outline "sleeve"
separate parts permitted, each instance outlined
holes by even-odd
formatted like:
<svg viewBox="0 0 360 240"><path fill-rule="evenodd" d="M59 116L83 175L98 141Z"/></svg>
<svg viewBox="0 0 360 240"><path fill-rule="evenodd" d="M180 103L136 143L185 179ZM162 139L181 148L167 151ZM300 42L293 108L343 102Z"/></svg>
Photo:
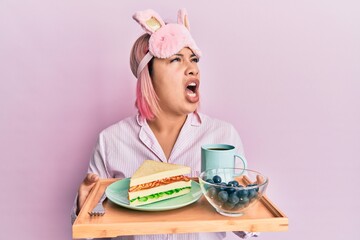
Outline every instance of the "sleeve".
<svg viewBox="0 0 360 240"><path fill-rule="evenodd" d="M247 239L253 237L258 237L260 234L257 232L250 232L242 231L238 231L236 232L232 232L236 235L242 239Z"/></svg>
<svg viewBox="0 0 360 240"><path fill-rule="evenodd" d="M73 225L77 217L77 213L76 215L77 210L77 206L78 194L76 194L73 204L73 206L71 212L71 224Z"/></svg>
<svg viewBox="0 0 360 240"><path fill-rule="evenodd" d="M103 135L101 134L100 134L92 156L89 165L88 169L88 173L93 173L97 174L100 178L110 178L110 175L108 171L106 161L107 161L106 146L106 141Z"/></svg>

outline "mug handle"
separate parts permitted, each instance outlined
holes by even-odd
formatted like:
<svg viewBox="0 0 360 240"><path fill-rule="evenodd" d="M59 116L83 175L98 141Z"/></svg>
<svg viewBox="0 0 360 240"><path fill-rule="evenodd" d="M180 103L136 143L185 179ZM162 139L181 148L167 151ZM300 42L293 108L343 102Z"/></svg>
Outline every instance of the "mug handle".
<svg viewBox="0 0 360 240"><path fill-rule="evenodd" d="M245 157L242 156L238 154L235 154L234 157L234 166L236 167L235 161L236 163L236 158L239 158L241 160L243 164L243 168L246 169L247 169L247 162L245 158Z"/></svg>

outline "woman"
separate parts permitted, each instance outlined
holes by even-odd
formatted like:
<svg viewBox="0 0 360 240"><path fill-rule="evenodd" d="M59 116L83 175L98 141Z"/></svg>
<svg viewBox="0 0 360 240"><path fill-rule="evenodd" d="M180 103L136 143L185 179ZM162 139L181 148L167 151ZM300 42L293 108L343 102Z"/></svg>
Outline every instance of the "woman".
<svg viewBox="0 0 360 240"><path fill-rule="evenodd" d="M198 113L199 101L200 72L198 67L198 63L201 53L188 31L189 26L185 10L179 11L177 24L165 24L156 12L148 10L134 14L134 18L144 29L147 33L141 36L135 43L132 49L130 62L132 71L138 80L136 106L139 112L136 116L127 118L113 125L101 132L93 157L90 162L88 173L78 191L77 212L81 209L91 189L99 178L118 178L131 177L144 160L148 159L177 164L187 165L195 172L200 172L200 150L202 145L214 143L227 143L236 146L241 154L243 154L241 140L236 130L229 124ZM193 233L191 234L178 234L134 236L131 239L222 239L226 233ZM239 235L244 235L242 231Z"/></svg>

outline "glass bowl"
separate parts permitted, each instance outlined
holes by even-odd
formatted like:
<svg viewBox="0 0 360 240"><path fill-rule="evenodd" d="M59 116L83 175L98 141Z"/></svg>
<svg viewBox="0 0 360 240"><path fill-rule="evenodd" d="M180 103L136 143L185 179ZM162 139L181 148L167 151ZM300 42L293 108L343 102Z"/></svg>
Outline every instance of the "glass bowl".
<svg viewBox="0 0 360 240"><path fill-rule="evenodd" d="M268 183L268 178L259 172L247 169L237 168L219 168L215 169L210 169L201 173L199 177L199 182L204 195L208 201L216 210L219 213L226 216L236 217L242 215L258 202L263 196L266 190Z"/></svg>

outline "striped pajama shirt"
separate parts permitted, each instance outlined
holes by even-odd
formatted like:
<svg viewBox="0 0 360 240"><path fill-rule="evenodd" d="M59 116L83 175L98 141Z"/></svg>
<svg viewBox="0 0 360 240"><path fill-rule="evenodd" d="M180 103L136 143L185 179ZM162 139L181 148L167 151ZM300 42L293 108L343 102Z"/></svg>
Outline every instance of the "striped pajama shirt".
<svg viewBox="0 0 360 240"><path fill-rule="evenodd" d="M162 149L155 136L146 121L139 115L127 118L107 128L100 133L94 152L93 156L90 161L88 172L98 174L100 178L124 178L131 177L133 174L142 163L146 159L189 166L192 170L192 176L196 176L200 172L201 166L201 146L205 144L211 144L220 143L234 145L240 155L244 154L241 140L238 133L232 125L223 121L211 118L206 115L199 113L191 113L187 117L170 155L169 159L166 158ZM183 240L200 239L215 240L224 238L227 233L193 233L189 234L142 235L118 237L112 239L132 239L136 240L147 239L159 240L166 239ZM73 216L73 220L75 211L76 205L74 203Z"/></svg>

